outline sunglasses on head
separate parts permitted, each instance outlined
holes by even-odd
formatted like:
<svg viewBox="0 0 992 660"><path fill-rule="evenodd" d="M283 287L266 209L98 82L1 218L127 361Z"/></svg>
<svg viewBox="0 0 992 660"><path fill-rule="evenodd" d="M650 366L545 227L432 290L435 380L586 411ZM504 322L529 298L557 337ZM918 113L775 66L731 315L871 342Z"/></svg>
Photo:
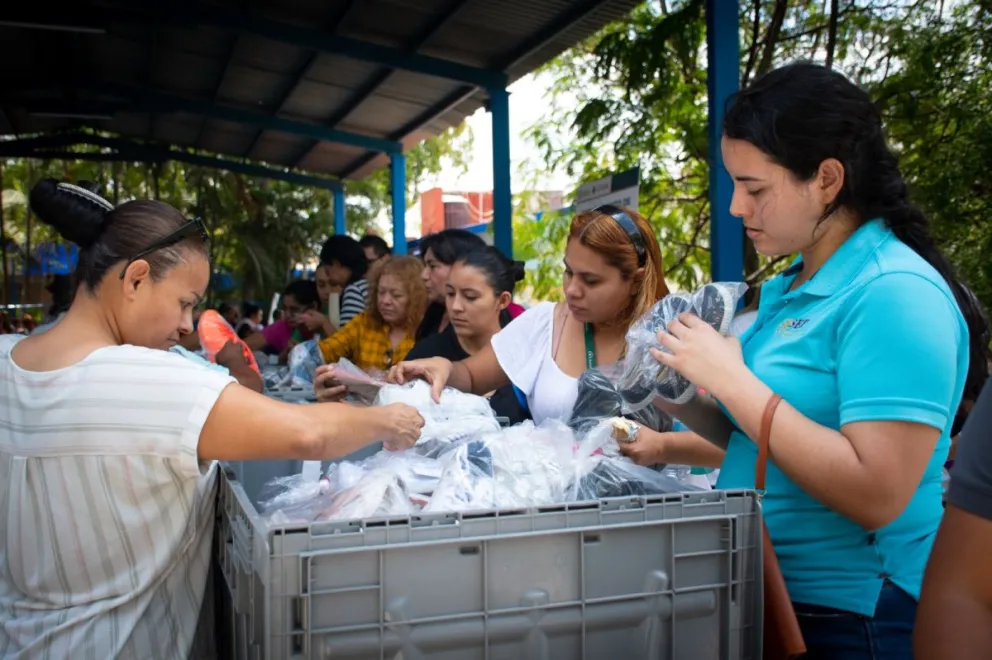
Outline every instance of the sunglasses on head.
<svg viewBox="0 0 992 660"><path fill-rule="evenodd" d="M642 267L645 265L647 254L643 235L632 218L622 209L613 205L608 204L597 207L595 211L612 218L626 233L637 253L639 266Z"/></svg>
<svg viewBox="0 0 992 660"><path fill-rule="evenodd" d="M158 239L142 250L128 259L120 274L120 280L124 279L128 267L137 260L142 259L159 250L173 246L189 238L198 236L206 244L209 240L209 235L201 218L193 218L172 232Z"/></svg>

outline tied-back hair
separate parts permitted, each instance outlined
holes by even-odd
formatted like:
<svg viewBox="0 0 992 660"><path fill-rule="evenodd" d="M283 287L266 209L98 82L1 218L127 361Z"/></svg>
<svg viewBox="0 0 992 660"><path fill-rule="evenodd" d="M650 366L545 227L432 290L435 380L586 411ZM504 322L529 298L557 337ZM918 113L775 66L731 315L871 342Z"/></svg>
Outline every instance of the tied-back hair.
<svg viewBox="0 0 992 660"><path fill-rule="evenodd" d="M53 179L42 179L35 184L30 193L30 206L41 221L55 229L61 236L79 247L79 256L75 273L77 285L93 292L112 268L144 250L157 239L167 235L185 224L187 220L178 210L165 203L152 200L138 200L127 202L115 208L112 204L94 191L95 186L85 181L78 185L61 183ZM168 270L180 264L191 249L205 257L209 256L208 247L198 238L192 237L176 244L159 249L142 257L149 265L152 279L160 280Z"/></svg>
<svg viewBox="0 0 992 660"><path fill-rule="evenodd" d="M608 264L620 271L623 279L628 281L634 278L640 268L638 252L624 228L611 216L599 210L592 210L578 214L571 223L569 240L574 240L600 254ZM665 279L662 259L658 242L653 229L645 218L630 208L618 207L633 220L642 237L645 250L645 258L642 278L634 298L620 315L625 327L648 312L657 301L667 296L669 292Z"/></svg>
<svg viewBox="0 0 992 660"><path fill-rule="evenodd" d="M846 208L862 222L881 217L893 234L912 249L942 276L952 291L969 329L970 366L964 389L964 399L975 400L988 376L989 325L976 298L956 276L951 265L935 244L926 215L910 201L908 187L900 171L896 157L887 144L879 111L867 93L838 72L811 63L797 62L772 71L732 98L724 118L724 134L731 139L743 140L755 146L802 182L814 177L823 161L834 158L843 165L845 172L843 187L832 204L824 210L821 222L839 209Z"/></svg>
<svg viewBox="0 0 992 660"><path fill-rule="evenodd" d="M423 318L428 302L428 298L426 288L421 277L423 266L420 260L414 257L400 256L376 264L370 271L367 278L369 283L368 302L366 312L373 321L380 325L386 324L378 309L378 289L381 278L386 275L393 275L404 285L408 299L407 316L405 326L409 334L413 334Z"/></svg>

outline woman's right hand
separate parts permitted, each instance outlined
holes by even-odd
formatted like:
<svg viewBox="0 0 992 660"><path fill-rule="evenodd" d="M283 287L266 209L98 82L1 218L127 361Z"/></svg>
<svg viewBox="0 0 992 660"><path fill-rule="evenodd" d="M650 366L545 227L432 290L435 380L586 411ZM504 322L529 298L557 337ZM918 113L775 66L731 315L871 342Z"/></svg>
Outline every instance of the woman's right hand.
<svg viewBox="0 0 992 660"><path fill-rule="evenodd" d="M406 404L396 403L380 407L369 408L376 416L383 425L384 434L383 443L386 450L395 451L406 449L414 445L419 438L425 421L416 409Z"/></svg>
<svg viewBox="0 0 992 660"><path fill-rule="evenodd" d="M431 385L432 395L435 402L440 402L441 393L449 381L454 363L446 359L436 357L402 362L392 368L387 375L387 382L403 385L417 378L425 380Z"/></svg>

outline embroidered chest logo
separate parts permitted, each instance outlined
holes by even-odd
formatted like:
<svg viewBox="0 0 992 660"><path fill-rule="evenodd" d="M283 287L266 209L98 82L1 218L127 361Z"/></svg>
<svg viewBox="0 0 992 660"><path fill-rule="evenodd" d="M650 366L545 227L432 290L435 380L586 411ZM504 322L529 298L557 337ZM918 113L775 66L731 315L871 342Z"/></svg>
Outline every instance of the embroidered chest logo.
<svg viewBox="0 0 992 660"><path fill-rule="evenodd" d="M799 318L797 319L785 319L779 326L775 332L780 336L787 337L798 336L804 334L811 320L807 318Z"/></svg>

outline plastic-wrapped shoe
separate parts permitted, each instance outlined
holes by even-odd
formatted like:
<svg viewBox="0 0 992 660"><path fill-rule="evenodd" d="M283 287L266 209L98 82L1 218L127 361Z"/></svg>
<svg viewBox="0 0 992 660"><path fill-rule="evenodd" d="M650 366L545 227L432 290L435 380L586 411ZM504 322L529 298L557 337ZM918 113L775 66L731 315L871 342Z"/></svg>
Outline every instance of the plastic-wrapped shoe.
<svg viewBox="0 0 992 660"><path fill-rule="evenodd" d="M581 375L578 381L578 394L568 426L580 437L598 425L601 420L624 416L658 432L665 432L671 429L671 419L654 406L647 406L624 415L624 406L625 398L610 378L599 369L592 369ZM644 398L653 399L654 394L650 387L643 387Z"/></svg>
<svg viewBox="0 0 992 660"><path fill-rule="evenodd" d="M655 304L647 314L632 325L627 335L627 354L619 383L627 412L646 406L652 396L646 391L651 389L664 399L677 404L685 403L695 395L696 387L678 372L660 365L650 354L650 347L660 348L657 338L657 332L664 330L683 313L691 312L724 335L730 331L737 303L748 287L741 283L714 283L705 285L692 294L671 294Z"/></svg>

